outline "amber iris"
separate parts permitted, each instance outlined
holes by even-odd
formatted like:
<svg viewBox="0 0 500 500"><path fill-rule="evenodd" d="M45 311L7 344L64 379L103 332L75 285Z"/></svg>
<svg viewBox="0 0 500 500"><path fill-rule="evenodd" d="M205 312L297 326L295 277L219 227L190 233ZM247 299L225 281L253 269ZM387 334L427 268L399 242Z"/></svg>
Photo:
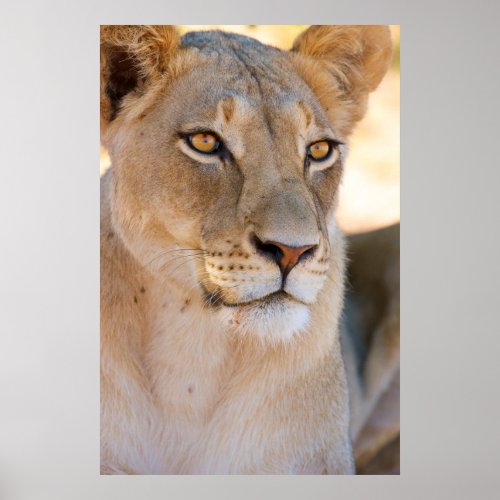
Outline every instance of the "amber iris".
<svg viewBox="0 0 500 500"><path fill-rule="evenodd" d="M307 150L308 154L312 159L317 160L322 160L327 158L331 150L331 146L329 142L325 141L319 141L309 146Z"/></svg>
<svg viewBox="0 0 500 500"><path fill-rule="evenodd" d="M219 147L219 141L216 136L209 133L198 133L189 135L189 142L192 147L196 150L203 153L214 153Z"/></svg>

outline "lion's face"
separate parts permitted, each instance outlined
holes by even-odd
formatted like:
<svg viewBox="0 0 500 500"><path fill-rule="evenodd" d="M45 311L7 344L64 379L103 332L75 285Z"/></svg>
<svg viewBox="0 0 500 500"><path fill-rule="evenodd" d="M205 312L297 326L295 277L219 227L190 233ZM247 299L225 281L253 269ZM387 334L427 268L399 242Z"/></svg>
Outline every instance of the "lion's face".
<svg viewBox="0 0 500 500"><path fill-rule="evenodd" d="M310 306L316 301L326 278L336 231L333 215L345 152L341 127L336 127L316 94L299 74L297 55L279 51L244 37L213 32L187 34L175 56L177 71L175 78L159 78L146 93L125 96L122 114L110 128L115 129L108 142L113 165L113 221L125 243L138 259L157 273L168 273L176 263L171 257L191 257L192 277L207 307L230 318L236 328L254 331L264 336L288 337L306 325Z"/></svg>

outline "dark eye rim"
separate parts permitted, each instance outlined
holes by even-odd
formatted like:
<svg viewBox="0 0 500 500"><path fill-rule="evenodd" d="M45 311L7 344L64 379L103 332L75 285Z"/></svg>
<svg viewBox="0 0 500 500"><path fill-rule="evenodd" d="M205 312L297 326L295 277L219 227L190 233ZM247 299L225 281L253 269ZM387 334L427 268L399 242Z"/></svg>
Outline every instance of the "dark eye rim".
<svg viewBox="0 0 500 500"><path fill-rule="evenodd" d="M306 158L311 161L318 163L324 162L328 160L336 149L341 145L345 144L338 140L328 138L324 138L315 141L309 144L306 149ZM312 156L310 148L315 144L320 142L327 142L329 146L329 150L326 156L320 159L317 159Z"/></svg>
<svg viewBox="0 0 500 500"><path fill-rule="evenodd" d="M195 130L197 131L183 132L179 134L184 140L192 150L200 154L207 155L214 155L219 153L223 147L223 143L219 137L218 134L210 130ZM216 139L216 143L215 147L211 151L207 152L202 151L196 148L192 143L192 137L198 134L205 134L214 136Z"/></svg>

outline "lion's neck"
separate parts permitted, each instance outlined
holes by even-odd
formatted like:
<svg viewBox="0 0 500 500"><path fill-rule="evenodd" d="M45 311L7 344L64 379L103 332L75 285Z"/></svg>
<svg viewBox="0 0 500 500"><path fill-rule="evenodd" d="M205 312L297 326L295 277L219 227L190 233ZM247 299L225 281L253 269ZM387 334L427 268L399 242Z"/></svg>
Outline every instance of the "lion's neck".
<svg viewBox="0 0 500 500"><path fill-rule="evenodd" d="M330 299L339 296L330 289L333 285L326 285L324 296L313 308L309 328L290 341L279 344L267 344L257 335L242 335L231 326L230 313L220 309L214 309L207 305L199 287L192 283L192 277L186 265L185 275L176 275L167 281L159 279L152 286L150 308L147 313L150 319L145 337L147 366L156 387L168 386L167 379L174 379L179 383L175 393L182 391L193 394L197 387L208 393L208 387L214 389L227 383L228 379L244 372L250 372L256 374L260 371L268 376L275 371L282 376L288 370L291 377L298 376L317 364L318 360L330 353L337 337L337 324L332 319L332 311L340 308L338 303L332 304ZM321 314L322 310L330 311L328 315Z"/></svg>
<svg viewBox="0 0 500 500"><path fill-rule="evenodd" d="M113 323L110 327L116 330L124 349L133 349L135 357L141 361L144 374L150 382L151 390L164 408L175 402L176 409L182 400L185 412L205 414L216 401L227 384L233 384L250 373L254 376L289 378L297 377L317 365L319 359L331 352L337 337L337 322L333 313L336 309L340 313L338 277L327 282L318 302L313 306L309 328L289 342L276 345L266 345L256 336L239 334L232 329L224 310L208 307L193 274L194 261L174 259L157 274L140 264L128 250L113 229L108 204L101 206L102 223L103 259L105 266L101 272L110 276L109 282L119 280L119 294L127 297L127 312L112 311ZM114 303L111 297L107 297L104 303ZM194 394L205 394L197 399ZM103 289L104 294L111 292Z"/></svg>

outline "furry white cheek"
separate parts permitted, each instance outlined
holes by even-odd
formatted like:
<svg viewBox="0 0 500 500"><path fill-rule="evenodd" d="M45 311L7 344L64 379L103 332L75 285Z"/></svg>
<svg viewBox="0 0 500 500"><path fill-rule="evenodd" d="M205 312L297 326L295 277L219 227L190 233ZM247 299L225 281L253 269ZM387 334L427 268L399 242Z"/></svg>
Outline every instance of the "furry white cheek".
<svg viewBox="0 0 500 500"><path fill-rule="evenodd" d="M263 343L275 344L288 342L297 334L306 329L309 323L310 315L310 311L308 306L291 300L287 300L269 304L251 304L232 308L226 307L219 312L237 335L251 335L256 337Z"/></svg>
<svg viewBox="0 0 500 500"><path fill-rule="evenodd" d="M297 273L291 272L287 279L287 282L285 287L285 291L299 300L303 302L311 304L315 302L319 291L321 290L326 279L326 273L322 275L316 275L308 274L306 279Z"/></svg>

